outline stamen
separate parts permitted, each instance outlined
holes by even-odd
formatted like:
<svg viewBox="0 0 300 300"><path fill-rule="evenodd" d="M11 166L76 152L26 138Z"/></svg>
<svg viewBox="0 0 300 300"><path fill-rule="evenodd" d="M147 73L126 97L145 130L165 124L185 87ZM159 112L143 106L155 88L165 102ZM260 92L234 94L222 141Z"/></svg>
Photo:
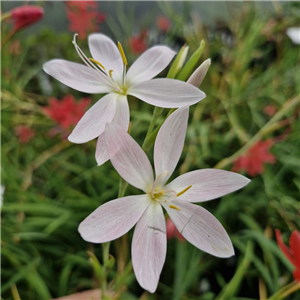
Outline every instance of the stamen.
<svg viewBox="0 0 300 300"><path fill-rule="evenodd" d="M122 46L120 42L118 42L118 45L119 51L121 55L125 66L127 66L128 62L127 64L127 60L123 50Z"/></svg>
<svg viewBox="0 0 300 300"><path fill-rule="evenodd" d="M122 91L114 81L105 74L103 72L99 67L94 65L86 56L80 48L76 43L76 36L79 34L75 33L74 36L72 43L74 44L76 51L77 52L79 56L86 65L88 67L92 68L101 79L97 78L102 83L110 87L118 92L122 92Z"/></svg>
<svg viewBox="0 0 300 300"><path fill-rule="evenodd" d="M112 77L113 70L109 70L109 76Z"/></svg>
<svg viewBox="0 0 300 300"><path fill-rule="evenodd" d="M187 191L193 186L191 185L189 186L177 194L177 197L181 196L183 194Z"/></svg>
<svg viewBox="0 0 300 300"><path fill-rule="evenodd" d="M179 211L181 211L181 209L174 205L169 205L170 208L175 209Z"/></svg>
<svg viewBox="0 0 300 300"><path fill-rule="evenodd" d="M105 68L101 63L96 60L92 58L89 58L89 60L97 64L104 70L105 70Z"/></svg>

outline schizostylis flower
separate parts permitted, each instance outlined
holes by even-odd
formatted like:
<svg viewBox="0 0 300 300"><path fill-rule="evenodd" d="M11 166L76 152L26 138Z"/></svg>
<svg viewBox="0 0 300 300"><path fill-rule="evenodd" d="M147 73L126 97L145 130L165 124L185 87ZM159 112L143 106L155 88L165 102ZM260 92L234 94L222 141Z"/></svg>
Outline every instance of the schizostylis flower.
<svg viewBox="0 0 300 300"><path fill-rule="evenodd" d="M66 85L79 91L92 94L108 94L90 108L79 122L68 139L74 143L84 143L98 137L96 157L99 166L108 159L108 155L106 151L103 133L107 122L115 122L127 132L129 121L129 108L127 100L127 95L132 95L150 104L161 107L168 108L176 108L194 104L205 98L205 94L197 88L187 83L177 80L164 78L152 79L162 71L168 65L176 53L166 46L155 46L149 49L140 56L132 65L127 72L126 68L128 63L122 47L120 43L116 46L110 38L102 34L93 34L88 37L89 44L89 48L93 58L88 58L79 47L76 43L76 34L73 41L75 48L85 65L80 64L60 59L51 60L44 65L44 71Z"/></svg>
<svg viewBox="0 0 300 300"><path fill-rule="evenodd" d="M107 124L105 132L105 139L111 162L122 178L135 187L142 190L144 194L125 197L108 202L98 208L80 224L79 231L82 237L87 241L95 243L102 243L116 239L125 234L136 224L132 244L132 261L135 274L140 285L145 289L151 292L155 292L166 255L166 224L162 207L166 210L178 230L184 238L198 248L218 257L229 257L235 254L229 237L222 225L213 215L203 208L192 203L211 200L235 191L245 186L250 181L243 176L232 172L214 169L206 169L193 171L180 176L169 183L167 183L177 164L183 148L187 125L189 107L183 107L171 114L159 130L154 147L154 162L155 176L150 162L145 153L129 134L113 122Z"/></svg>

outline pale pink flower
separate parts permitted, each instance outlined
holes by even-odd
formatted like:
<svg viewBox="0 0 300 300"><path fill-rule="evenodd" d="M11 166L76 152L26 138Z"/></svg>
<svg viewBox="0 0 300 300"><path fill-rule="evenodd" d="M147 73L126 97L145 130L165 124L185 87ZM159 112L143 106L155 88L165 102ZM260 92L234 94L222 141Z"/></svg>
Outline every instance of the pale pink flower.
<svg viewBox="0 0 300 300"><path fill-rule="evenodd" d="M89 45L90 51L93 57L92 61L88 59L76 43L75 36L73 42L78 53L81 58L86 65L75 63L60 59L51 60L44 65L44 71L66 85L82 92L93 94L98 94L109 93L88 110L79 122L69 137L69 140L74 143L84 143L98 137L96 155L96 159L99 165L103 164L109 158L106 150L103 133L107 122L115 122L127 132L129 124L129 108L127 100L127 95L132 95L150 104L161 107L171 108L175 108L194 104L205 98L205 94L197 88L183 81L164 78L152 79L164 69L170 62L176 53L166 46L156 46L149 49L141 55L129 69L126 75L126 69L127 61L120 43L117 48L113 41L108 37L102 34L93 34L89 36Z"/></svg>
<svg viewBox="0 0 300 300"><path fill-rule="evenodd" d="M229 237L222 225L213 215L200 206L193 204L193 202L203 202L217 198L244 187L250 181L243 176L232 172L214 169L206 169L193 171L180 176L166 185L166 183L175 169L183 149L189 111L188 107L183 107L172 113L159 130L154 147L154 163L156 178L154 176L151 164L145 153L132 137L114 122L106 124L105 139L111 162L122 178L135 187L144 191L145 194L125 197L108 202L98 208L80 224L79 231L84 240L95 243L104 243L118 238L126 233L136 224L132 244L132 260L134 272L139 283L143 288L151 292L156 290L160 275L166 256L166 224L162 207L166 210L178 230L184 237L188 241L198 248L218 257L229 257L235 254Z"/></svg>
<svg viewBox="0 0 300 300"><path fill-rule="evenodd" d="M185 241L184 237L181 234L177 229L174 224L170 218L168 218L166 222L166 231L167 239L172 239L173 237L176 238L180 241Z"/></svg>

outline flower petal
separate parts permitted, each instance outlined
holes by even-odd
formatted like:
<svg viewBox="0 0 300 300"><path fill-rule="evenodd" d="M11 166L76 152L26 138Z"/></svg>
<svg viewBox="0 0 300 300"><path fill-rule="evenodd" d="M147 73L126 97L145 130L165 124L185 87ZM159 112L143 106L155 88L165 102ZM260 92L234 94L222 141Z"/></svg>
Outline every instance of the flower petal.
<svg viewBox="0 0 300 300"><path fill-rule="evenodd" d="M134 232L132 244L132 262L135 275L140 285L145 289L152 293L156 290L165 259L166 255L166 224L163 212L160 204L154 201L153 200L138 222Z"/></svg>
<svg viewBox="0 0 300 300"><path fill-rule="evenodd" d="M130 116L129 107L127 99L127 97L123 95L118 95L117 99L116 100L116 110L113 122L117 124L121 127L127 132L128 131Z"/></svg>
<svg viewBox="0 0 300 300"><path fill-rule="evenodd" d="M187 83L178 80L163 78L154 79L134 84L128 89L127 93L136 97L152 105L161 107L170 108L176 108L188 105L194 104L205 98L206 96L202 91L195 87Z"/></svg>
<svg viewBox="0 0 300 300"><path fill-rule="evenodd" d="M100 166L105 163L105 162L109 160L109 155L106 149L105 134L103 133L98 137L96 147L95 158L97 162L97 165Z"/></svg>
<svg viewBox="0 0 300 300"><path fill-rule="evenodd" d="M116 99L116 109L114 119L112 120L126 131L128 130L129 124L129 108L127 100L127 97L122 95L118 95ZM98 166L102 165L103 164L108 160L109 160L109 156L107 151L106 148L105 138L104 134L102 134L98 137L95 156Z"/></svg>
<svg viewBox="0 0 300 300"><path fill-rule="evenodd" d="M142 54L133 64L128 71L126 79L129 83L136 83L152 79L154 77L160 73L164 69L165 69L170 62L173 58L176 52L165 46L154 46Z"/></svg>
<svg viewBox="0 0 300 300"><path fill-rule="evenodd" d="M103 34L99 34L95 33L97 34L92 34L88 36L89 48L91 53L94 59L101 63L105 67L106 71L113 70L113 76L122 77L123 71L123 63L122 58L118 49L115 43L107 36Z"/></svg>
<svg viewBox="0 0 300 300"><path fill-rule="evenodd" d="M78 123L71 134L68 138L70 142L77 143L84 143L89 141L99 136L104 130L107 122L111 122L115 114L116 108L116 99L118 96L118 94L112 93L105 96L94 104L84 115Z"/></svg>
<svg viewBox="0 0 300 300"><path fill-rule="evenodd" d="M291 235L289 243L291 251L293 255L298 268L300 269L300 232L296 230L294 230Z"/></svg>
<svg viewBox="0 0 300 300"><path fill-rule="evenodd" d="M156 177L162 173L167 171L169 173L168 177L164 176L163 186L172 174L177 164L183 149L187 126L189 114L189 106L178 109L169 116L160 129L157 135L154 147L154 161Z"/></svg>
<svg viewBox="0 0 300 300"><path fill-rule="evenodd" d="M283 253L294 266L297 267L297 263L293 256L293 255L290 248L285 245L282 239L282 236L280 230L276 229L275 230L275 231L277 243L279 247Z"/></svg>
<svg viewBox="0 0 300 300"><path fill-rule="evenodd" d="M174 190L177 194L179 193L191 185L193 185L177 199L183 200L189 202L201 202L210 200L215 199L242 188L250 182L248 178L236 173L222 170L214 169L203 169L190 172L182 175L178 177L170 183L165 186L165 190Z"/></svg>
<svg viewBox="0 0 300 300"><path fill-rule="evenodd" d="M150 192L154 181L152 167L148 158L145 153L132 137L123 129L119 126L113 122L106 125L105 135L107 150L110 156L110 159L114 167L123 179L127 181L130 184L146 192Z"/></svg>
<svg viewBox="0 0 300 300"><path fill-rule="evenodd" d="M136 223L140 218L146 209L152 201L149 195L137 195L116 199L108 202L100 206L85 219L79 226L78 230L84 240L94 243L104 243L118 238L128 232Z"/></svg>
<svg viewBox="0 0 300 300"><path fill-rule="evenodd" d="M45 72L64 84L76 90L90 94L107 93L111 91L111 88L106 85L102 83L101 79L98 73L90 68L84 65L60 59L54 59L44 64L43 68Z"/></svg>
<svg viewBox="0 0 300 300"><path fill-rule="evenodd" d="M210 212L199 206L178 200L173 200L172 202L163 204L168 213L178 230L184 237L188 241L201 250L218 257L229 257L234 255L234 249L227 233L221 224ZM176 206L179 210L170 208L169 204Z"/></svg>

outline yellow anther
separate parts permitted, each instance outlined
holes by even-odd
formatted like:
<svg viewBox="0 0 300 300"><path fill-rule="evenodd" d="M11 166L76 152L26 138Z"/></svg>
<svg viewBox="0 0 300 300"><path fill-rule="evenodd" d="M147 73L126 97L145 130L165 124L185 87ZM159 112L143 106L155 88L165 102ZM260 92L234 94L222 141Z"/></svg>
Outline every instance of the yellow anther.
<svg viewBox="0 0 300 300"><path fill-rule="evenodd" d="M191 185L189 186L177 194L177 197L181 196L183 194L187 191L193 186Z"/></svg>
<svg viewBox="0 0 300 300"><path fill-rule="evenodd" d="M131 131L131 122L129 122L129 124L127 132L129 135Z"/></svg>
<svg viewBox="0 0 300 300"><path fill-rule="evenodd" d="M126 65L128 64L127 61L126 57L123 50L122 46L120 42L118 42L118 48L123 60L125 66Z"/></svg>
<svg viewBox="0 0 300 300"><path fill-rule="evenodd" d="M92 58L89 58L89 60L97 64L104 70L105 70L105 68L101 63L96 60Z"/></svg>
<svg viewBox="0 0 300 300"><path fill-rule="evenodd" d="M109 76L112 77L113 70L109 70Z"/></svg>
<svg viewBox="0 0 300 300"><path fill-rule="evenodd" d="M179 211L181 211L181 209L174 205L169 205L170 208L175 209Z"/></svg>

